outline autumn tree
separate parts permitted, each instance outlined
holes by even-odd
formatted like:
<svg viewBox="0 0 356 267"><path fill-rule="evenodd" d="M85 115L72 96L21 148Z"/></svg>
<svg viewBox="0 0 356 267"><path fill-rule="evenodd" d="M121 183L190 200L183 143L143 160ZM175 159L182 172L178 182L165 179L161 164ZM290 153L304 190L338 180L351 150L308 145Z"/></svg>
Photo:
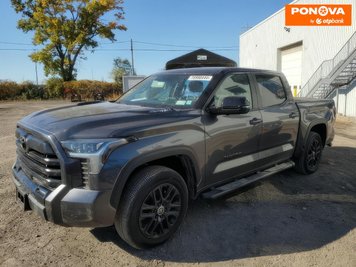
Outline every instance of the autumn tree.
<svg viewBox="0 0 356 267"><path fill-rule="evenodd" d="M132 69L132 67L130 61L127 59L123 59L119 57L113 60L113 69L111 73L111 75L114 81L121 86L122 86L122 77L129 74L133 71L134 76L135 74L135 73Z"/></svg>
<svg viewBox="0 0 356 267"><path fill-rule="evenodd" d="M115 41L115 30L126 30L126 27L119 22L123 19L123 0L11 0L12 5L16 12L22 14L22 18L18 22L18 28L26 32L34 31L33 44L41 48L30 55L32 61L43 63L46 76L51 75L60 75L64 81L70 81L75 79L76 75L76 70L75 65L79 57L85 60L84 51L89 50L93 51L98 45L98 38L103 38L111 41ZM111 15L111 20L107 18Z"/></svg>

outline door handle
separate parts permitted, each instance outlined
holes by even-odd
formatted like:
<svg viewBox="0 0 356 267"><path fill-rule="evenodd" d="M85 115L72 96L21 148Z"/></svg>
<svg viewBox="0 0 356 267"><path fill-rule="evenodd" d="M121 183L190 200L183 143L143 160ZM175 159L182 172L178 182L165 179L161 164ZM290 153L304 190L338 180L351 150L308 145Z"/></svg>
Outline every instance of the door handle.
<svg viewBox="0 0 356 267"><path fill-rule="evenodd" d="M298 116L295 112L293 112L289 114L290 119L291 118L294 118Z"/></svg>
<svg viewBox="0 0 356 267"><path fill-rule="evenodd" d="M263 122L263 120L262 119L254 118L249 121L250 123L250 125L256 125Z"/></svg>

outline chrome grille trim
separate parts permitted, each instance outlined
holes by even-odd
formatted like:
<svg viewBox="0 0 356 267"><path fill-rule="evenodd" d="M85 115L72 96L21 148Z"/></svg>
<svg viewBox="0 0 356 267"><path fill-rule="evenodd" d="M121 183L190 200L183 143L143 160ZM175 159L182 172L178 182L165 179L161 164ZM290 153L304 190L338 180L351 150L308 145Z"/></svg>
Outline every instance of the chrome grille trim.
<svg viewBox="0 0 356 267"><path fill-rule="evenodd" d="M85 187L89 186L89 166L88 161L83 159L84 160L81 160L82 177L83 182L83 186Z"/></svg>
<svg viewBox="0 0 356 267"><path fill-rule="evenodd" d="M61 184L61 168L59 159L50 147L50 144L44 140L37 138L26 132L22 129L18 129L21 135L17 135L16 145L17 147L17 165L23 170L26 175L36 183L49 189L53 189ZM42 152L46 150L46 154L42 153L35 148L41 148Z"/></svg>

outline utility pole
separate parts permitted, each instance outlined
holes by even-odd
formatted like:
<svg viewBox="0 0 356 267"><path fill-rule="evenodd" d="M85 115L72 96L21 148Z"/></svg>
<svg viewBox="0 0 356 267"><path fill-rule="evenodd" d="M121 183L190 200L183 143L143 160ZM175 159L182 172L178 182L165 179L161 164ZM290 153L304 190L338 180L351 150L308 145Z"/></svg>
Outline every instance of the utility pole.
<svg viewBox="0 0 356 267"><path fill-rule="evenodd" d="M37 62L35 62L35 69L36 81L37 89L39 85L38 82L38 75L37 66Z"/></svg>
<svg viewBox="0 0 356 267"><path fill-rule="evenodd" d="M133 46L133 42L131 38L131 75L134 75L135 71L134 70L134 61Z"/></svg>
<svg viewBox="0 0 356 267"><path fill-rule="evenodd" d="M35 62L35 71L36 81L37 89L39 85L38 82L38 74L37 65L37 61L33 61ZM35 49L32 51L37 52L37 50Z"/></svg>

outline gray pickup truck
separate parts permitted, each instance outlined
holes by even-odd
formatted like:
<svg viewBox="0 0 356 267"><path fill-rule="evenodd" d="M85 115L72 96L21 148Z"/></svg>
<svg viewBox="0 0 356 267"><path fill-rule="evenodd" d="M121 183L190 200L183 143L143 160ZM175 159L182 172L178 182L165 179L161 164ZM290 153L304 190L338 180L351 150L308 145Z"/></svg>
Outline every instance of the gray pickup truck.
<svg viewBox="0 0 356 267"><path fill-rule="evenodd" d="M17 160L13 167L13 177L17 196L23 203L25 210L32 209L46 220L66 226L100 227L114 225L122 239L133 247L144 248L162 243L172 236L185 217L189 200L201 196L208 199L214 199L229 194L246 185L292 167L301 173L308 174L317 171L324 145L331 145L334 135L335 108L333 100L293 99L288 83L283 74L271 71L236 68L193 68L161 72L147 78L114 102L85 103L36 112L18 122L16 132Z"/></svg>

